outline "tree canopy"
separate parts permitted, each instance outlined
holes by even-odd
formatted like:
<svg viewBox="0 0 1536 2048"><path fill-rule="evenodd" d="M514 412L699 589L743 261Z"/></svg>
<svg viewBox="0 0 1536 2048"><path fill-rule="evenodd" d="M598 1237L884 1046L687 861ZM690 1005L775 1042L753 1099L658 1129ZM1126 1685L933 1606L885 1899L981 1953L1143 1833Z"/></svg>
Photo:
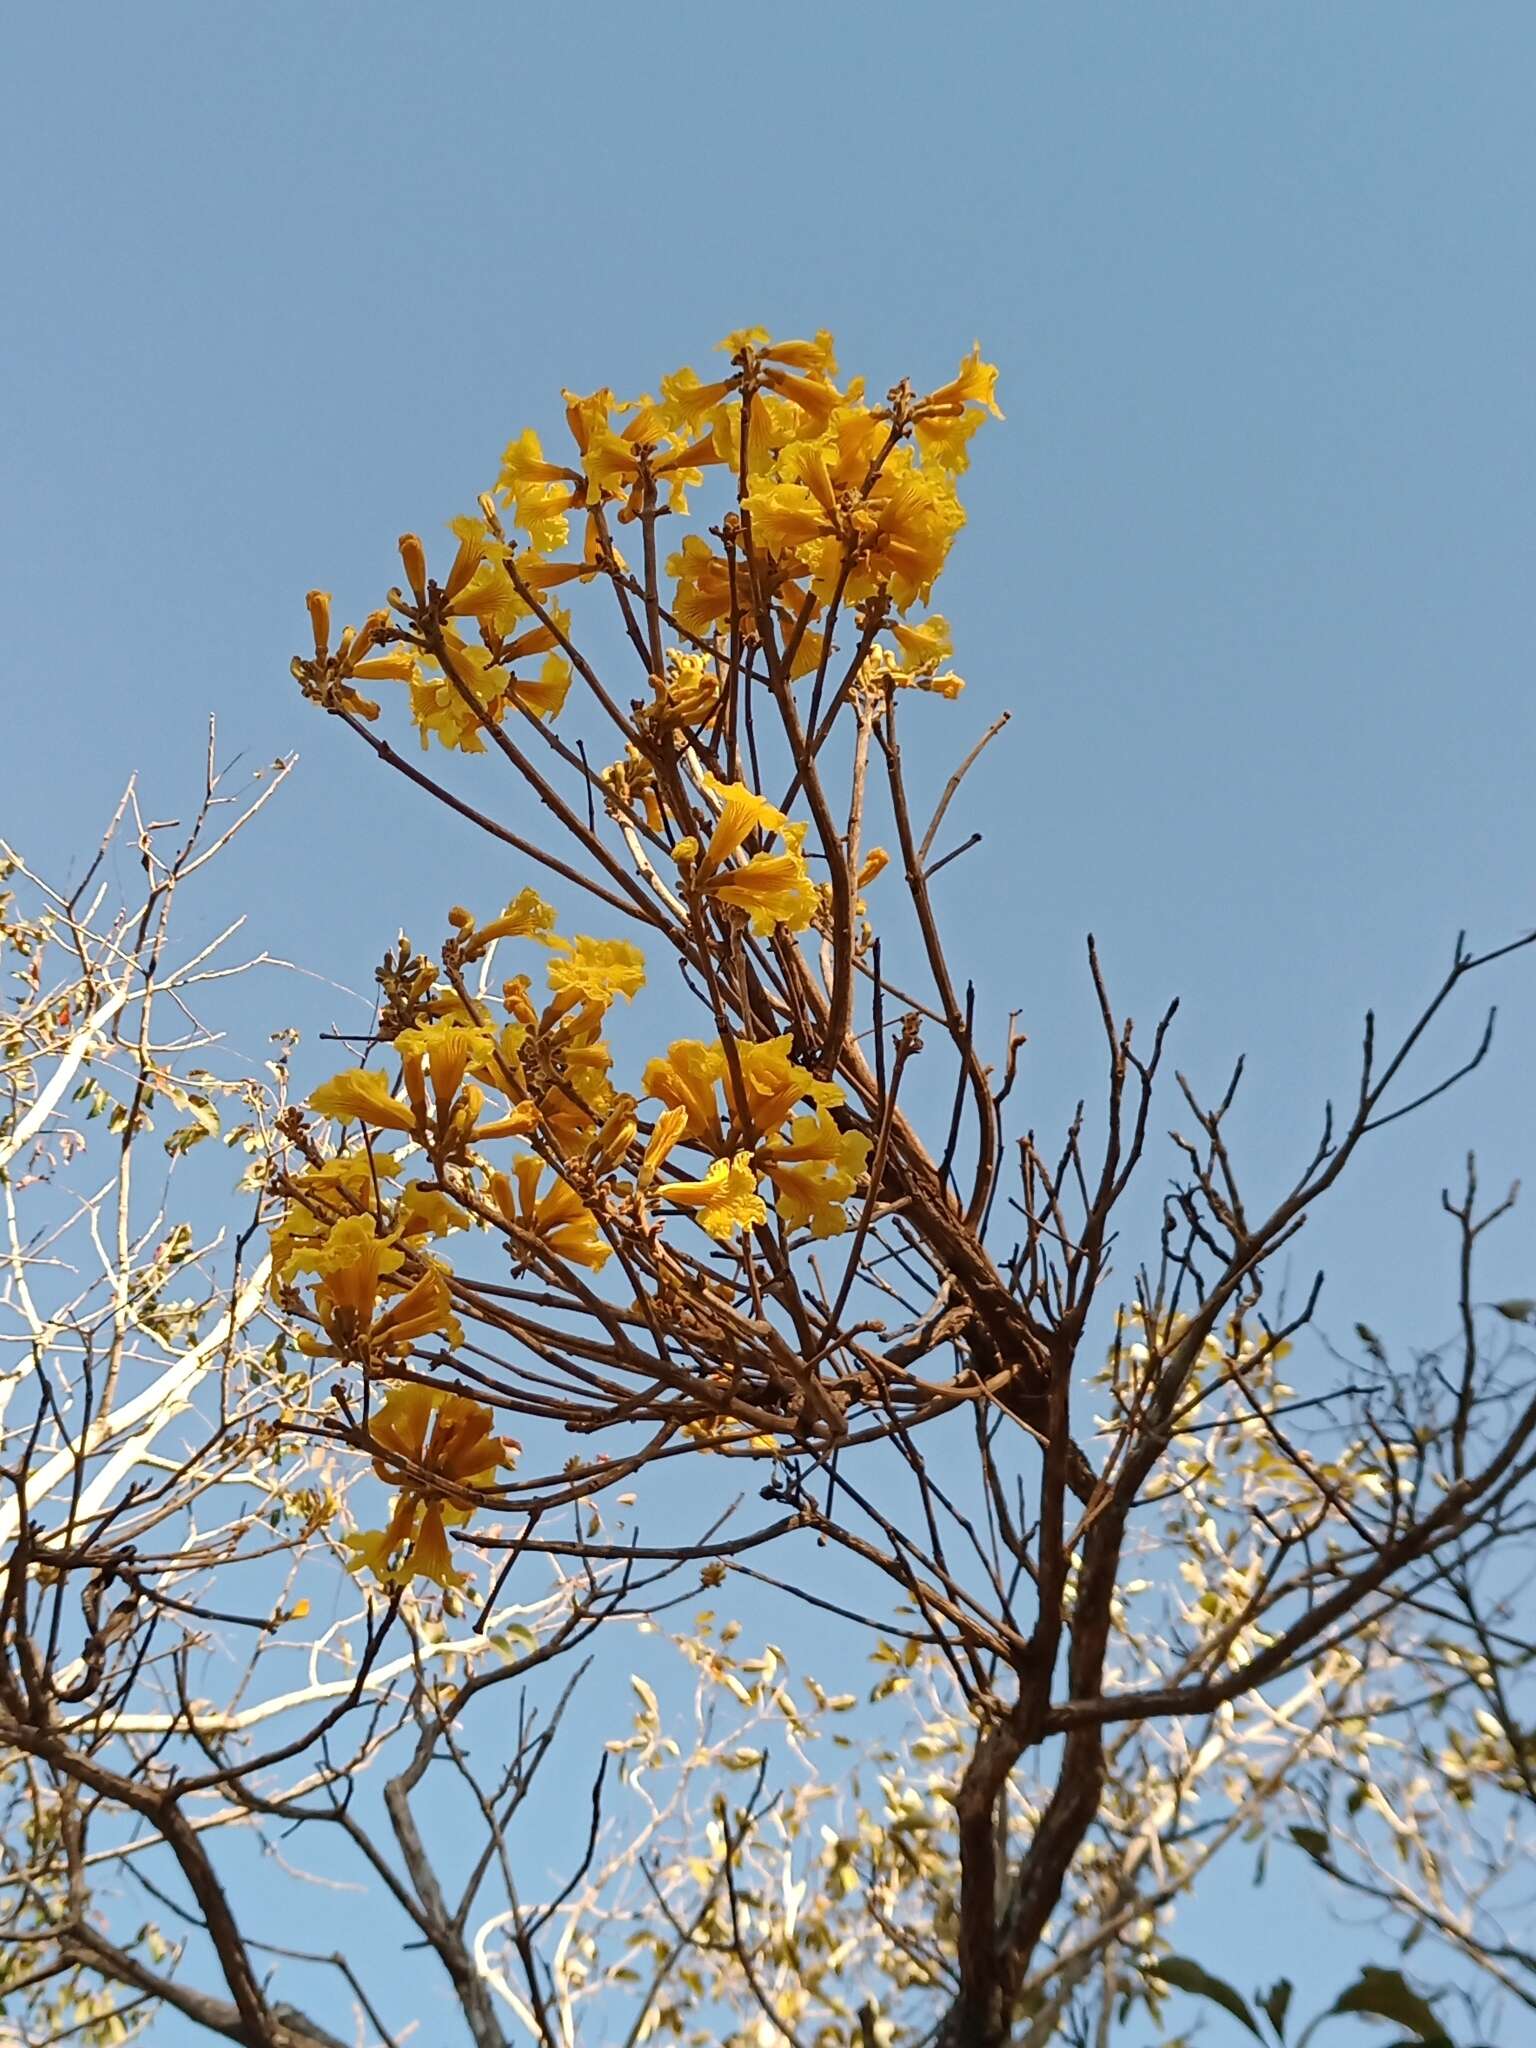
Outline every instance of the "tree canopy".
<svg viewBox="0 0 1536 2048"><path fill-rule="evenodd" d="M1479 1300L1477 1246L1514 1200L1447 1193L1455 1338L1404 1355L1362 1324L1348 1356L1318 1340L1304 1233L1376 1133L1442 1093L1488 1053L1492 1013L1446 1070L1426 1064L1432 1028L1532 937L1459 945L1415 1017L1376 1026L1280 1188L1254 1188L1232 1133L1243 1069L1209 1101L1172 1067L1176 1008L1136 1030L1091 939L1082 966L1099 1019L1096 1093L1055 1133L1032 1122L1024 1014L986 1016L946 922L947 889L1017 886L988 862L966 777L1010 716L966 691L934 592L960 531L971 437L1001 414L979 347L944 381L871 395L832 346L747 328L641 397L569 393L556 446L524 428L441 550L401 537L402 582L354 627L315 589L296 682L378 765L381 815L451 813L485 849L426 947L389 929L392 835L379 843L375 1019L329 1076L298 1070L290 1038L261 1073L216 1073L199 1007L224 954L172 946L170 907L282 778L234 803L213 761L194 828L171 854L130 800L113 824L142 856L143 900L117 904L93 877L66 895L8 855L5 1170L0 1792L5 1802L0 2039L124 2041L165 2022L261 2048L462 2040L976 2048L1175 2037L1185 1993L1259 2040L1299 2042L1356 2012L1468 2048L1484 2008L1445 1987L1437 1954L1510 2010L1536 2005L1536 1960L1504 1923L1536 1787L1519 1551L1532 1532L1532 1302ZM1179 1947L1179 1910L1245 1849L1271 1886L1317 1880L1380 1921L1355 1979L1248 1987ZM366 1891L371 1939L329 1939L269 1896L271 1867ZM581 1676L628 1675L631 1701L583 1750ZM194 1176L193 1209L227 1228L171 1222L165 1172ZM206 1162L243 1153L237 1194ZM1039 969L1021 920L1016 980Z"/></svg>

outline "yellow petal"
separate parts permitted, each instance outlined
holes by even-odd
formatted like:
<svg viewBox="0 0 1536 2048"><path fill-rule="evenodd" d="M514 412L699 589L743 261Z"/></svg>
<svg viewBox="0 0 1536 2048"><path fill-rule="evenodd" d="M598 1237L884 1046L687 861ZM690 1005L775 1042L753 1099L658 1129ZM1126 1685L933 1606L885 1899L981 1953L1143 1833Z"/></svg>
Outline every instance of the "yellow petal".
<svg viewBox="0 0 1536 2048"><path fill-rule="evenodd" d="M571 989L602 1003L621 995L630 1001L645 981L645 957L639 947L620 939L598 939L578 935L565 956L552 960L547 971L549 986L556 994Z"/></svg>
<svg viewBox="0 0 1536 2048"><path fill-rule="evenodd" d="M310 1094L310 1105L317 1113L339 1120L355 1120L373 1127L412 1132L416 1127L416 1119L410 1107L394 1096L385 1077L377 1071L355 1068L339 1073Z"/></svg>

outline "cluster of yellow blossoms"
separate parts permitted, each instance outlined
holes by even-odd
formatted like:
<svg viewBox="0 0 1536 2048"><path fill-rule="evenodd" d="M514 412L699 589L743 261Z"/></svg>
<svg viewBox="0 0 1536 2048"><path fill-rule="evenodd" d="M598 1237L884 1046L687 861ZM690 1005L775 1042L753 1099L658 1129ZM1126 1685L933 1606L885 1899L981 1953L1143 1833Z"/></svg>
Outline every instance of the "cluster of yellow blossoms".
<svg viewBox="0 0 1536 2048"><path fill-rule="evenodd" d="M491 1433L492 1414L482 1404L413 1383L394 1388L370 1421L369 1438L377 1451L373 1469L381 1479L401 1486L385 1529L347 1537L352 1570L370 1569L383 1585L400 1585L419 1574L448 1589L465 1585L466 1575L453 1567L447 1531L468 1521L475 1505L474 1496L495 1484L498 1471L513 1462L518 1445Z"/></svg>
<svg viewBox="0 0 1536 2048"><path fill-rule="evenodd" d="M563 710L572 680L571 616L551 595L562 586L627 574L613 531L639 518L647 490L662 492L670 515L688 514L688 494L716 469L736 483L735 537L749 534L754 572L701 534L687 534L665 564L673 586L665 615L691 645L677 654L696 661L734 633L750 643L776 628L793 678L819 670L827 647L817 626L830 607L872 606L869 679L956 693L962 684L939 670L952 651L948 622L936 614L912 623L905 615L928 599L965 517L953 481L969 464L968 441L995 404L996 370L973 349L953 379L921 397L899 386L885 404L869 404L860 378L839 389L832 337L777 342L755 327L731 334L721 345L736 366L730 376L704 381L689 367L661 379L660 395L620 401L610 389L564 396L572 448L564 460L549 459L531 427L506 447L494 489L480 499L480 513L451 522L458 549L440 592L446 623L436 645L405 644L384 610L345 632L331 655L327 594L311 593L318 661L328 669L321 695L331 708L372 720L379 707L358 685L404 682L422 742L476 754L515 708L549 722ZM422 543L406 535L401 550L413 594L425 597L428 577ZM580 556L556 560L572 545L572 519L581 521Z"/></svg>
<svg viewBox="0 0 1536 2048"><path fill-rule="evenodd" d="M730 373L710 380L685 367L642 398L565 394L570 448L552 456L530 428L511 443L477 514L452 522L456 549L445 579L432 579L418 538L401 539L405 589L332 644L329 596L309 594L315 656L293 664L305 693L362 731L381 714L372 686L402 683L423 747L508 754L613 881L613 861L525 763L530 731L583 776L627 841L643 902L687 958L735 960L748 939L781 948L812 929L836 945L830 884L816 881L811 831L747 782L742 726L761 782L747 693L771 681L790 730L786 685L816 677L801 744L814 753L840 704L855 699L868 719L895 688L958 694L948 623L925 608L964 517L955 489L974 430L995 407L995 370L973 350L952 380L921 396L905 383L871 404L860 379L840 385L831 336L785 342L748 328L726 338ZM281 1177L287 1207L274 1233L274 1282L309 1351L396 1380L425 1341L456 1349L476 1297L440 1249L453 1232L500 1233L516 1268L578 1300L617 1250L643 1244L659 1274L668 1231L696 1225L737 1260L745 1289L754 1238L772 1257L848 1229L872 1149L837 1084L795 1061L795 1037L734 1028L744 1002L712 996L716 1036L673 1043L632 1093L614 1087L606 1018L644 985L644 956L625 939L562 938L550 905L527 889L485 924L455 909L441 964L403 959L388 973L381 1031L399 1071L349 1067L312 1092L309 1106L338 1129L328 1138L301 1137L307 1163ZM486 1407L400 1383L373 1418L367 1439L402 1487L387 1530L355 1540L355 1559L391 1582L413 1569L451 1584L445 1531L505 1462ZM647 670L650 699L621 710L574 644L562 595L605 583ZM594 774L579 740L556 733L576 676L626 742L622 759ZM659 576L656 521L682 518L710 474L726 485L732 504L716 525L683 535ZM492 949L509 940L545 949L545 995L521 972L486 994ZM849 841L842 902L875 877L888 857ZM640 522L644 574L631 570L617 536ZM840 683L830 667L841 627L851 663ZM434 1506L433 1475L452 1486Z"/></svg>
<svg viewBox="0 0 1536 2048"><path fill-rule="evenodd" d="M452 957L473 960L504 937L531 939L548 949L548 1003L536 1008L526 973L503 982L498 1023L486 1007L472 1016L431 970L423 1020L395 1033L398 1080L377 1069L348 1068L312 1091L309 1107L339 1127L335 1151L285 1179L288 1201L272 1236L278 1297L306 1323L297 1341L304 1352L395 1373L418 1344L462 1345L454 1271L437 1249L443 1239L476 1226L503 1233L516 1265L557 1277L562 1267L601 1271L626 1230L646 1231L670 1214L696 1223L720 1245L769 1222L768 1191L783 1230L823 1238L843 1232L868 1159L869 1138L836 1122L844 1091L794 1062L788 1034L762 1043L677 1041L644 1069L643 1092L656 1109L613 1087L603 1022L611 1005L644 984L643 956L627 941L559 937L550 906L527 890L485 927L456 911ZM403 1547L414 1570L445 1583L444 1521L423 1485L403 1491L387 1531L354 1540L354 1561L393 1583L383 1563ZM447 1441L445 1415L458 1417L453 1442L489 1439L489 1410L464 1400L437 1417L435 1442ZM423 1387L400 1386L370 1427L370 1443L385 1446L386 1418L410 1415L424 1429ZM699 1155L696 1177L663 1180L661 1170L679 1147ZM451 1474L459 1485L493 1485L495 1461ZM485 1148L509 1139L526 1142L503 1167ZM418 1160L424 1177L402 1181L407 1160ZM379 1148L382 1133L404 1141L396 1151ZM468 1515L463 1507L447 1513L446 1527Z"/></svg>

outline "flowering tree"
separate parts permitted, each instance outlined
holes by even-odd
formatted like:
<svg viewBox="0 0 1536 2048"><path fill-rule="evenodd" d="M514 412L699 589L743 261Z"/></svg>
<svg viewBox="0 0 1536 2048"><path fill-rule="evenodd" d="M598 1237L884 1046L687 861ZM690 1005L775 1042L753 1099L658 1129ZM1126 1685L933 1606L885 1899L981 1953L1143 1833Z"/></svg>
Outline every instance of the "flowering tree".
<svg viewBox="0 0 1536 2048"><path fill-rule="evenodd" d="M1143 1260L1109 1268L1151 1154L1172 1010L1139 1039L1088 948L1102 1028L1100 1105L1051 1142L1007 1129L1024 1037L983 1017L942 933L940 874L977 839L943 836L992 724L926 804L903 751L914 724L929 755L963 688L933 593L959 529L970 436L998 410L979 351L935 389L840 381L829 336L780 343L753 329L728 337L721 376L679 370L641 399L570 395L557 449L525 430L435 566L412 534L386 605L338 632L318 590L299 686L387 768L516 859L512 885L450 910L429 954L401 936L382 959L375 1027L351 1064L278 1113L267 1177L278 1412L248 1478L278 1500L301 1600L334 1609L297 1682L218 1712L187 1696L56 1730L60 1681L18 1676L6 1705L52 1773L89 1790L91 1742L142 1735L194 1753L147 1793L98 1792L170 1853L196 1898L184 1969L154 1973L120 1945L84 1953L82 1886L56 1954L244 2043L402 2040L401 1988L371 1953L270 1940L184 1845L187 1802L219 1800L209 1825L313 1853L374 1886L452 1995L448 2034L486 2048L513 2038L979 2044L1099 2038L1182 1987L1284 2040L1288 1989L1253 2004L1172 1947L1171 1916L1219 1853L1271 1834L1518 1983L1472 1901L1384 1872L1369 1816L1404 1818L1379 1773L1382 1733L1430 1668L1446 1736L1426 1766L1399 1744L1393 1768L1428 1779L1411 1824L1432 1858L1456 1802L1523 1788L1528 1767L1496 1561L1527 1526L1536 1408L1517 1356L1488 1342L1471 1284L1475 1189L1460 1208L1464 1342L1453 1370L1396 1372L1376 1339L1322 1392L1283 1377L1317 1299L1275 1301L1268 1274L1374 1132L1457 1078L1415 1075L1420 1039L1468 979L1523 943L1456 955L1423 1011L1385 1051L1368 1023L1360 1070L1287 1188L1250 1197L1226 1134L1234 1091L1207 1105L1180 1078L1167 1193ZM694 1673L691 1718L637 1671L633 1728L610 1727L577 1800L549 1779L568 1683L510 1726L502 1702L568 1652L631 1656L669 1636ZM842 1626L821 1684L779 1646L743 1640L739 1598L761 1581ZM1430 2034L1445 2023L1401 1975L1369 1970L1339 2003ZM383 737L386 688L401 690L420 755ZM284 1988L308 1967L334 1979L299 2005ZM18 1551L15 1598L47 1576Z"/></svg>

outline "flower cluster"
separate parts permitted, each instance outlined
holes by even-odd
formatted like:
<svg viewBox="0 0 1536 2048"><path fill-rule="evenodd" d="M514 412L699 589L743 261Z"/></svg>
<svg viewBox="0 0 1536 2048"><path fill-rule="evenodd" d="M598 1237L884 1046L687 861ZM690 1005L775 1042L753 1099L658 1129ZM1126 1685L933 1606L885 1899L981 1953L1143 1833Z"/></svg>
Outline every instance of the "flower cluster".
<svg viewBox="0 0 1536 2048"><path fill-rule="evenodd" d="M394 1388L371 1420L367 1434L377 1476L400 1487L386 1528L348 1537L352 1571L368 1568L383 1585L400 1585L420 1574L447 1589L464 1586L467 1576L453 1567L446 1531L467 1522L473 1510L473 1495L495 1485L497 1472L514 1461L518 1446L493 1434L491 1412L479 1403L412 1383Z"/></svg>
<svg viewBox="0 0 1536 2048"><path fill-rule="evenodd" d="M865 677L957 694L962 684L939 668L952 652L949 626L939 614L909 620L913 607L926 606L965 517L954 482L968 466L971 436L996 406L996 370L973 349L953 378L922 395L903 382L873 405L860 378L839 386L832 336L777 342L759 327L725 337L732 373L705 380L687 366L660 380L660 393L622 401L609 389L564 396L570 448L550 457L531 427L507 445L493 489L482 495L479 512L452 521L457 552L434 598L433 630L403 633L381 609L329 649L330 597L311 592L316 660L294 663L302 685L330 708L372 721L380 707L358 684L404 683L421 742L476 754L515 711L549 723L560 717L573 681L572 617L551 594L563 586L630 579L616 535L657 506L680 518L709 471L736 483L736 511L715 534L687 533L667 559L666 618L688 644L659 661L658 693L667 695L667 669L686 678L680 712L692 722L720 701L719 674L705 682L722 637L760 644L774 635L792 678L825 668L829 614L859 608L867 639ZM400 548L414 607L400 593L406 615L426 604L430 587L422 542L407 534Z"/></svg>
<svg viewBox="0 0 1536 2048"><path fill-rule="evenodd" d="M604 1402L709 1447L776 1447L776 1433L836 1428L866 1382L855 1354L814 1330L838 1290L801 1281L818 1245L871 1218L880 1098L853 1022L855 976L879 979L863 895L890 858L864 836L872 738L888 753L898 692L958 695L948 623L928 606L964 517L956 489L977 426L996 411L995 372L974 350L951 379L923 393L904 380L877 402L839 372L830 335L782 342L753 327L726 337L724 375L680 369L640 398L568 393L558 447L526 428L509 444L476 512L452 521L453 557L436 576L416 535L400 540L403 585L333 643L329 595L310 593L314 653L294 660L300 686L394 766L404 765L374 733L380 684L400 684L422 747L501 758L531 793L554 836L542 843L451 798L458 809L642 928L646 951L626 937L562 936L553 905L527 887L491 917L454 908L439 959L386 957L375 1057L326 1079L308 1098L323 1127L287 1126L299 1152L274 1178L286 1204L274 1231L274 1285L306 1351L395 1384L379 1414L420 1434L427 1414L400 1371L452 1364L467 1322L520 1341L573 1391L559 1400L529 1379L502 1388L512 1405L598 1427ZM616 1078L610 1018L641 991L658 944L708 1015L708 1027ZM357 1553L385 1577L416 1568L444 1583L446 1521L405 1481L392 1523ZM602 592L645 680L627 704L602 663L578 646L576 614ZM909 884L922 878L909 824L893 809ZM445 1407L410 1458L451 1441ZM589 761L588 740L617 735L618 759ZM851 789L834 807L826 765L835 758ZM707 518L694 503L711 490L726 502ZM498 1245L501 1280L479 1277Z"/></svg>

